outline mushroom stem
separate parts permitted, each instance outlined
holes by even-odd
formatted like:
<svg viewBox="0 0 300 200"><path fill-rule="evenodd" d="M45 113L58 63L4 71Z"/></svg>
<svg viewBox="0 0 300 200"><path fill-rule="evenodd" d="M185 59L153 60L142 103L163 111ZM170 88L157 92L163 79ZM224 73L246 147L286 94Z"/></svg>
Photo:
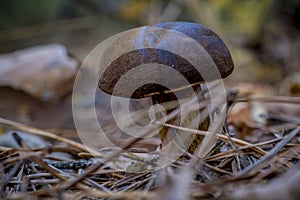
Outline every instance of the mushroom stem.
<svg viewBox="0 0 300 200"><path fill-rule="evenodd" d="M160 139L161 139L161 143L160 148L164 147L165 146L169 143L173 141L175 141L175 143L179 139L183 141L184 146L183 148L187 150L188 153L195 153L195 151L200 144L203 138L203 136L199 135L187 135L189 133L183 133L175 129L170 129L167 127L163 126L159 133ZM200 110L195 110L191 112L186 114L181 124L180 125L181 117L183 116L177 116L167 121L167 123L180 126L186 126L188 127L192 120L193 121L196 117L201 117L200 112ZM161 93L160 95L156 95L152 96L152 100L153 104L161 104L167 102L173 101L178 102L178 101L174 93L170 93L166 94ZM204 130L204 131L208 130L208 128L210 123L209 116L204 119L200 118L200 120L198 126L198 130ZM195 86L193 86L194 91L199 91L201 89L199 85ZM156 112L156 118L159 119L163 116L161 114L158 110L158 112ZM174 109L166 109L166 115L170 114ZM186 96L189 97L188 93ZM197 98L200 100L201 97ZM177 140L175 138L177 135Z"/></svg>
<svg viewBox="0 0 300 200"><path fill-rule="evenodd" d="M175 130L172 130L168 129L168 127L163 126L159 133L160 139L161 139L161 143L160 148L161 148L167 144L174 136L174 134L176 134ZM166 102L175 101L179 102L178 101L176 97L173 93L168 93L170 94L156 95L152 96L152 100L153 104L161 104ZM168 120L167 123L179 125L174 122L179 120L178 119L180 119L180 116L179 117L176 117L177 120L173 119L175 118ZM162 117L161 111L157 111L156 114L156 118L159 119ZM166 115L170 114L174 109L166 109Z"/></svg>

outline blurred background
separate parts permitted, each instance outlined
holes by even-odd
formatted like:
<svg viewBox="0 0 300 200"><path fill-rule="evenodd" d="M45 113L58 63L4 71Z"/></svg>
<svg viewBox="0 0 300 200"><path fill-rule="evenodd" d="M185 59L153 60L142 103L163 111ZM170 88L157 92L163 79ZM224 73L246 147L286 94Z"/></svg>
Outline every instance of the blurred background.
<svg viewBox="0 0 300 200"><path fill-rule="evenodd" d="M299 54L300 40L300 0L294 0L120 0L25 0L21 1L15 0L0 0L0 53L4 54L25 48L43 44L57 43L65 46L70 56L76 59L79 64L92 49L103 40L117 33L140 26L163 21L189 21L203 24L216 32L225 42L231 51L235 64L234 73L225 81L228 88L242 82L259 83L275 88L276 94L293 95L300 95L300 58ZM73 128L70 103L70 95L71 89L59 99L47 102L32 97L23 92L13 90L9 87L1 87L0 98L0 115L4 117L43 128Z"/></svg>
<svg viewBox="0 0 300 200"><path fill-rule="evenodd" d="M298 70L300 57L298 51L300 44L299 28L300 24L300 0L294 0L121 0L42 0L38 1L30 0L19 1L15 0L1 0L0 5L0 53L8 52L18 49L45 43L60 43L66 46L70 54L82 60L93 47L106 38L122 31L139 26L164 21L190 21L204 24L219 34L230 48L237 67L237 72L242 72L232 78L237 81L265 81L274 84L281 80L292 70Z"/></svg>

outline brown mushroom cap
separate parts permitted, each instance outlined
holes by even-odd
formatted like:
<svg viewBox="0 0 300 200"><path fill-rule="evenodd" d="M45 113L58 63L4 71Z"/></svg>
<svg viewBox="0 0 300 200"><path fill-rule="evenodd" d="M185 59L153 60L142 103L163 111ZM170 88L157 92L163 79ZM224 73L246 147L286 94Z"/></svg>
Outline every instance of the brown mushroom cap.
<svg viewBox="0 0 300 200"><path fill-rule="evenodd" d="M173 52L155 48L144 48L135 50L134 50L120 56L112 62L110 64L101 75L99 82L99 88L103 91L109 94L112 94L116 84L123 75L130 70L140 65L150 63L156 63L171 67L176 70L187 79L190 84L200 83L204 81L204 79L194 66L191 63L181 56ZM225 78L232 73L234 66L230 53L223 41L211 30L199 24L186 22L165 22L163 23L154 24L152 27L159 27L173 30L185 34L199 43L207 52L215 64L219 72L221 78ZM150 83L142 86L135 90L134 94L127 94L125 89L131 87L129 82L120 93L114 93L114 95L131 98L137 98L135 99L146 97L153 93L162 92L166 90L164 86L153 83ZM149 74L145 73L137 74L135 75L142 80L144 78ZM175 81L170 75L165 78L165 82ZM213 75L211 80L216 79ZM174 42L176 42L176 38L174 38ZM207 81L206 77L205 81Z"/></svg>

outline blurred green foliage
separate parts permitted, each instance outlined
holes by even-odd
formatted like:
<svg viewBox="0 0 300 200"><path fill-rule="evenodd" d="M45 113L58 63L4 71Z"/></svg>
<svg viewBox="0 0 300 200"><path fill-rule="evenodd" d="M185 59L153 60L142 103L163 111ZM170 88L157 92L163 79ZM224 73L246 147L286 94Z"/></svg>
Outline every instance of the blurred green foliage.
<svg viewBox="0 0 300 200"><path fill-rule="evenodd" d="M1 0L0 5L0 28L4 29L5 28L11 28L28 25L37 24L45 22L52 21L56 19L58 14L64 5L65 1L59 0L21 0L23 1L15 0Z"/></svg>
<svg viewBox="0 0 300 200"><path fill-rule="evenodd" d="M273 0L187 0L183 1L167 0L124 0L120 1L116 0L40 0L2 0L0 3L0 28L5 29L44 23L65 18L70 18L85 15L96 15L103 14L115 17L122 21L133 21L139 24L152 23L160 21L165 21L170 19L177 20L183 20L194 21L206 24L217 31L224 30L228 30L232 32L251 34L255 33L260 26ZM173 14L169 11L178 12L178 15L168 16Z"/></svg>
<svg viewBox="0 0 300 200"><path fill-rule="evenodd" d="M267 14L272 2L271 0L246 0L248 1L242 0L212 0L208 2L210 2L213 8L212 9L217 16L219 21L220 20L222 25L229 28L229 29L233 29L238 32L242 32L250 34L257 32L263 22L266 15Z"/></svg>
<svg viewBox="0 0 300 200"><path fill-rule="evenodd" d="M230 48L236 65L243 66L259 66L261 62L264 67L258 67L266 69L266 64L271 65L270 69L274 69L273 65L278 66L293 66L298 67L298 57L292 53L296 52L299 32L300 6L299 0L21 0L0 0L0 50L5 51L47 42L58 42L83 50L83 46L87 43L85 36L89 34L89 40L91 44L118 32L142 25L165 21L189 21L203 24L216 32ZM78 41L82 42L79 48Z"/></svg>

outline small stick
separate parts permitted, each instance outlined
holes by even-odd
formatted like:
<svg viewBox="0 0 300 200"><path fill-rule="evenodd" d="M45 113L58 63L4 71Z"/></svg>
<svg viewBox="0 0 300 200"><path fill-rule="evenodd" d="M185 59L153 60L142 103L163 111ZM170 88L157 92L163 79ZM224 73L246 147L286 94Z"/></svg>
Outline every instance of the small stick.
<svg viewBox="0 0 300 200"><path fill-rule="evenodd" d="M281 141L275 145L275 147L266 155L265 155L253 165L251 167L251 165L243 169L239 174L240 176L244 175L249 172L255 168L256 168L265 162L271 159L276 154L291 140L298 134L300 130L300 125L299 127L295 129L292 131L281 140L283 141Z"/></svg>
<svg viewBox="0 0 300 200"><path fill-rule="evenodd" d="M295 97L279 96L274 96L270 97L255 97L241 98L237 98L233 100L237 103L240 102L259 101L261 102L278 103L285 103L300 104L300 99L299 97Z"/></svg>
<svg viewBox="0 0 300 200"><path fill-rule="evenodd" d="M198 130L182 127L177 126L165 123L164 122L164 126L170 127L171 128L178 129L178 130L190 133L203 135L205 136L211 132ZM231 138L232 140L232 141L241 146L245 146L252 147L258 154L262 155L266 155L267 153L267 152L258 147L253 145L253 144L235 138ZM228 141L228 137L224 135L220 134L216 134L217 139L222 139L220 140Z"/></svg>
<svg viewBox="0 0 300 200"><path fill-rule="evenodd" d="M2 124L10 126L22 131L23 131L36 135L49 138L63 142L70 145L83 151L87 151L87 150L91 153L96 156L100 156L100 153L94 149L85 146L77 142L71 140L43 130L28 126L25 125L20 123L5 119L0 117L0 124Z"/></svg>

